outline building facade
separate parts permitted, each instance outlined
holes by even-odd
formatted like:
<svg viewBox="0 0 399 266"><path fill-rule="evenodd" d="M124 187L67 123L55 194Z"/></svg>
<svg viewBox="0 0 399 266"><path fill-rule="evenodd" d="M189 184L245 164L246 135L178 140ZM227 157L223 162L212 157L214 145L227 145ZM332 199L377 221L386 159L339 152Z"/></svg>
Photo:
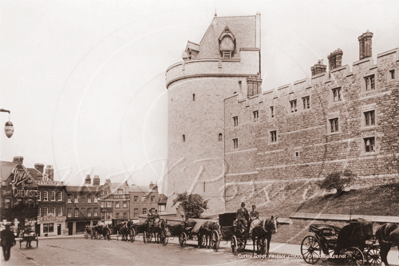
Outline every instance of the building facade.
<svg viewBox="0 0 399 266"><path fill-rule="evenodd" d="M110 179L105 180L105 184L100 187L101 193L100 203L101 207L101 220L107 223L111 223L113 219L121 221L126 221L130 219L130 199L129 186L127 182L123 183L111 183Z"/></svg>
<svg viewBox="0 0 399 266"><path fill-rule="evenodd" d="M129 189L130 197L130 215L131 219L138 219L139 215L148 214L150 209L158 209L159 196L158 187L157 185L151 182L149 186L141 186L131 185Z"/></svg>
<svg viewBox="0 0 399 266"><path fill-rule="evenodd" d="M202 39L198 44L189 41L183 53L183 61L170 66L166 71L166 84L168 91L168 174L165 184L166 195L185 192L202 194L209 202L210 211L217 212L224 212L224 204L220 204L223 199L221 191L224 185L224 173L229 166L224 162L225 137L224 128L224 99L236 93L242 97L246 97L247 90L252 96L260 93L261 73L261 47L260 14L253 16L227 17L219 17L215 16ZM169 204L167 210L174 212ZM241 95L243 91L245 95Z"/></svg>

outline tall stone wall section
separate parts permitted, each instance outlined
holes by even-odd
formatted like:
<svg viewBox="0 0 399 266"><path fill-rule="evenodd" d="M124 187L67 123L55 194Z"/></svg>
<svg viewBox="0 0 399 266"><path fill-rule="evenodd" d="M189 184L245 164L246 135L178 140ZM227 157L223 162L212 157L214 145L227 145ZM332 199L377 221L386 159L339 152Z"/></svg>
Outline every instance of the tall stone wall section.
<svg viewBox="0 0 399 266"><path fill-rule="evenodd" d="M185 191L202 195L204 199L208 200L209 212L225 212L225 206L223 192L225 171L226 167L224 160L224 140L225 136L224 127L224 98L235 93L243 98L245 90L239 81L243 84L248 76L255 75L259 72L259 50L252 51L241 51L240 59L222 60L212 59L194 60L189 62L175 64L168 69L166 75L168 90L168 172L165 182L166 193L169 197L167 211L174 211L171 205L174 197L173 193L181 193ZM222 134L220 140L218 134Z"/></svg>
<svg viewBox="0 0 399 266"><path fill-rule="evenodd" d="M261 215L277 214L286 217L292 212L305 200L323 193L315 184L331 173L347 169L358 176L354 187L361 187L389 182L396 182L399 168L398 128L399 120L399 61L398 48L377 55L377 63L370 57L353 63L351 72L349 66L341 66L327 72L265 92L261 95L246 99L241 99L237 96L231 96L225 100L226 147L225 158L228 169L226 173L226 192L227 198L226 211L236 211L241 201L246 201L247 205L258 204ZM375 126L365 126L365 111L375 111ZM375 152L365 152L365 138L375 137ZM365 78L374 74L376 88L366 91ZM338 118L339 131L331 133L330 119ZM340 87L341 100L335 102L333 91ZM303 107L303 97L310 97L310 109ZM290 104L292 100L297 100L297 111L292 113ZM240 123L236 128L231 124L234 116L238 116ZM272 143L270 131L277 131L277 141ZM234 137L239 139L239 146L236 150L232 145ZM254 122L253 111L259 111L259 121ZM391 70L395 70L395 79L391 75ZM271 107L274 107L274 118L271 114Z"/></svg>

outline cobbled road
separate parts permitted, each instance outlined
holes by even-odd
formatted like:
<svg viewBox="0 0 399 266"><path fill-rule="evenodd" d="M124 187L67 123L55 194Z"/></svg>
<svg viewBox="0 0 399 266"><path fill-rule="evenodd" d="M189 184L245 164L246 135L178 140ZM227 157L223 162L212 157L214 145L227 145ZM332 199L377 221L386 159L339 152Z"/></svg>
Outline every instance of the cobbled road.
<svg viewBox="0 0 399 266"><path fill-rule="evenodd" d="M182 249L177 243L170 243L166 246L154 243L144 244L141 239L137 239L134 243L113 240L109 241L101 240L88 240L80 238L75 239L51 239L39 240L39 247L35 249L35 243L32 244L34 248L31 249L19 248L19 244L11 249L11 259L7 262L1 259L1 265L74 265L161 265L165 266L174 265L224 265L228 266L233 265L260 265L264 266L273 265L308 265L302 259L273 254L271 258L254 258L249 250L240 253L235 257L229 248L222 248L217 252L207 249L198 249L193 242ZM325 261L320 261L315 265L338 265L340 264L329 262Z"/></svg>

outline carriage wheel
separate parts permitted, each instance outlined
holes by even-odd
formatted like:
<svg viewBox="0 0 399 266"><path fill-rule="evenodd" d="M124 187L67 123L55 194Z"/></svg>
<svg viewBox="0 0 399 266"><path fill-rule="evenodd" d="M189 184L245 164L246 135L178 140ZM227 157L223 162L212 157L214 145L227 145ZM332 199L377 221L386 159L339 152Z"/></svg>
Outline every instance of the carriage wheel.
<svg viewBox="0 0 399 266"><path fill-rule="evenodd" d="M36 242L36 248L38 248L38 245L39 241L37 237Z"/></svg>
<svg viewBox="0 0 399 266"><path fill-rule="evenodd" d="M360 266L364 265L364 256L361 250L355 247L350 247L345 253L346 257L345 258L345 264L348 265L355 265Z"/></svg>
<svg viewBox="0 0 399 266"><path fill-rule="evenodd" d="M135 234L136 236L135 230L133 227L130 231L130 241L133 243L135 240Z"/></svg>
<svg viewBox="0 0 399 266"><path fill-rule="evenodd" d="M166 230L164 229L160 232L159 236L160 234L159 238L160 236L160 240L163 246L166 246L168 243L168 237L166 233Z"/></svg>
<svg viewBox="0 0 399 266"><path fill-rule="evenodd" d="M185 247L186 246L187 238L187 234L184 232L182 232L179 237L179 242L181 246L181 247Z"/></svg>
<svg viewBox="0 0 399 266"><path fill-rule="evenodd" d="M380 254L380 247L376 246L371 246L367 251L366 256L366 260L369 265L373 266L377 266L381 265L382 262Z"/></svg>
<svg viewBox="0 0 399 266"><path fill-rule="evenodd" d="M143 242L146 243L146 231L144 231L143 234Z"/></svg>
<svg viewBox="0 0 399 266"><path fill-rule="evenodd" d="M310 264L314 264L317 263L321 256L321 248L320 244L317 239L313 236L306 236L303 240L301 244L301 254L306 263Z"/></svg>
<svg viewBox="0 0 399 266"><path fill-rule="evenodd" d="M233 235L231 239L231 243L232 253L235 255L237 255L238 251L238 244L237 239L235 235Z"/></svg>
<svg viewBox="0 0 399 266"><path fill-rule="evenodd" d="M211 248L216 252L218 251L220 243L220 239L219 234L216 230L213 230L211 236Z"/></svg>
<svg viewBox="0 0 399 266"><path fill-rule="evenodd" d="M238 251L244 250L246 246L247 242L246 238L245 240L240 239L238 242Z"/></svg>
<svg viewBox="0 0 399 266"><path fill-rule="evenodd" d="M206 245L207 241L206 243L207 238L205 234L202 234L204 235L198 237L199 241L199 248L206 248Z"/></svg>

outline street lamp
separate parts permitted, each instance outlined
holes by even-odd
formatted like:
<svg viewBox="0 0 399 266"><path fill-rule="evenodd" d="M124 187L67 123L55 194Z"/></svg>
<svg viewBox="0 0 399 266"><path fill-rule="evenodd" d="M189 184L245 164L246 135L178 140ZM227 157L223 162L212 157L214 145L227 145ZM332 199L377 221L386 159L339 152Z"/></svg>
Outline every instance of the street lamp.
<svg viewBox="0 0 399 266"><path fill-rule="evenodd" d="M14 133L14 129L13 125L11 121L8 121L7 121L5 125L5 133L8 138L10 138L13 134ZM9 110L1 109L0 108L0 112L8 112L9 114L9 120L10 120L10 112Z"/></svg>

